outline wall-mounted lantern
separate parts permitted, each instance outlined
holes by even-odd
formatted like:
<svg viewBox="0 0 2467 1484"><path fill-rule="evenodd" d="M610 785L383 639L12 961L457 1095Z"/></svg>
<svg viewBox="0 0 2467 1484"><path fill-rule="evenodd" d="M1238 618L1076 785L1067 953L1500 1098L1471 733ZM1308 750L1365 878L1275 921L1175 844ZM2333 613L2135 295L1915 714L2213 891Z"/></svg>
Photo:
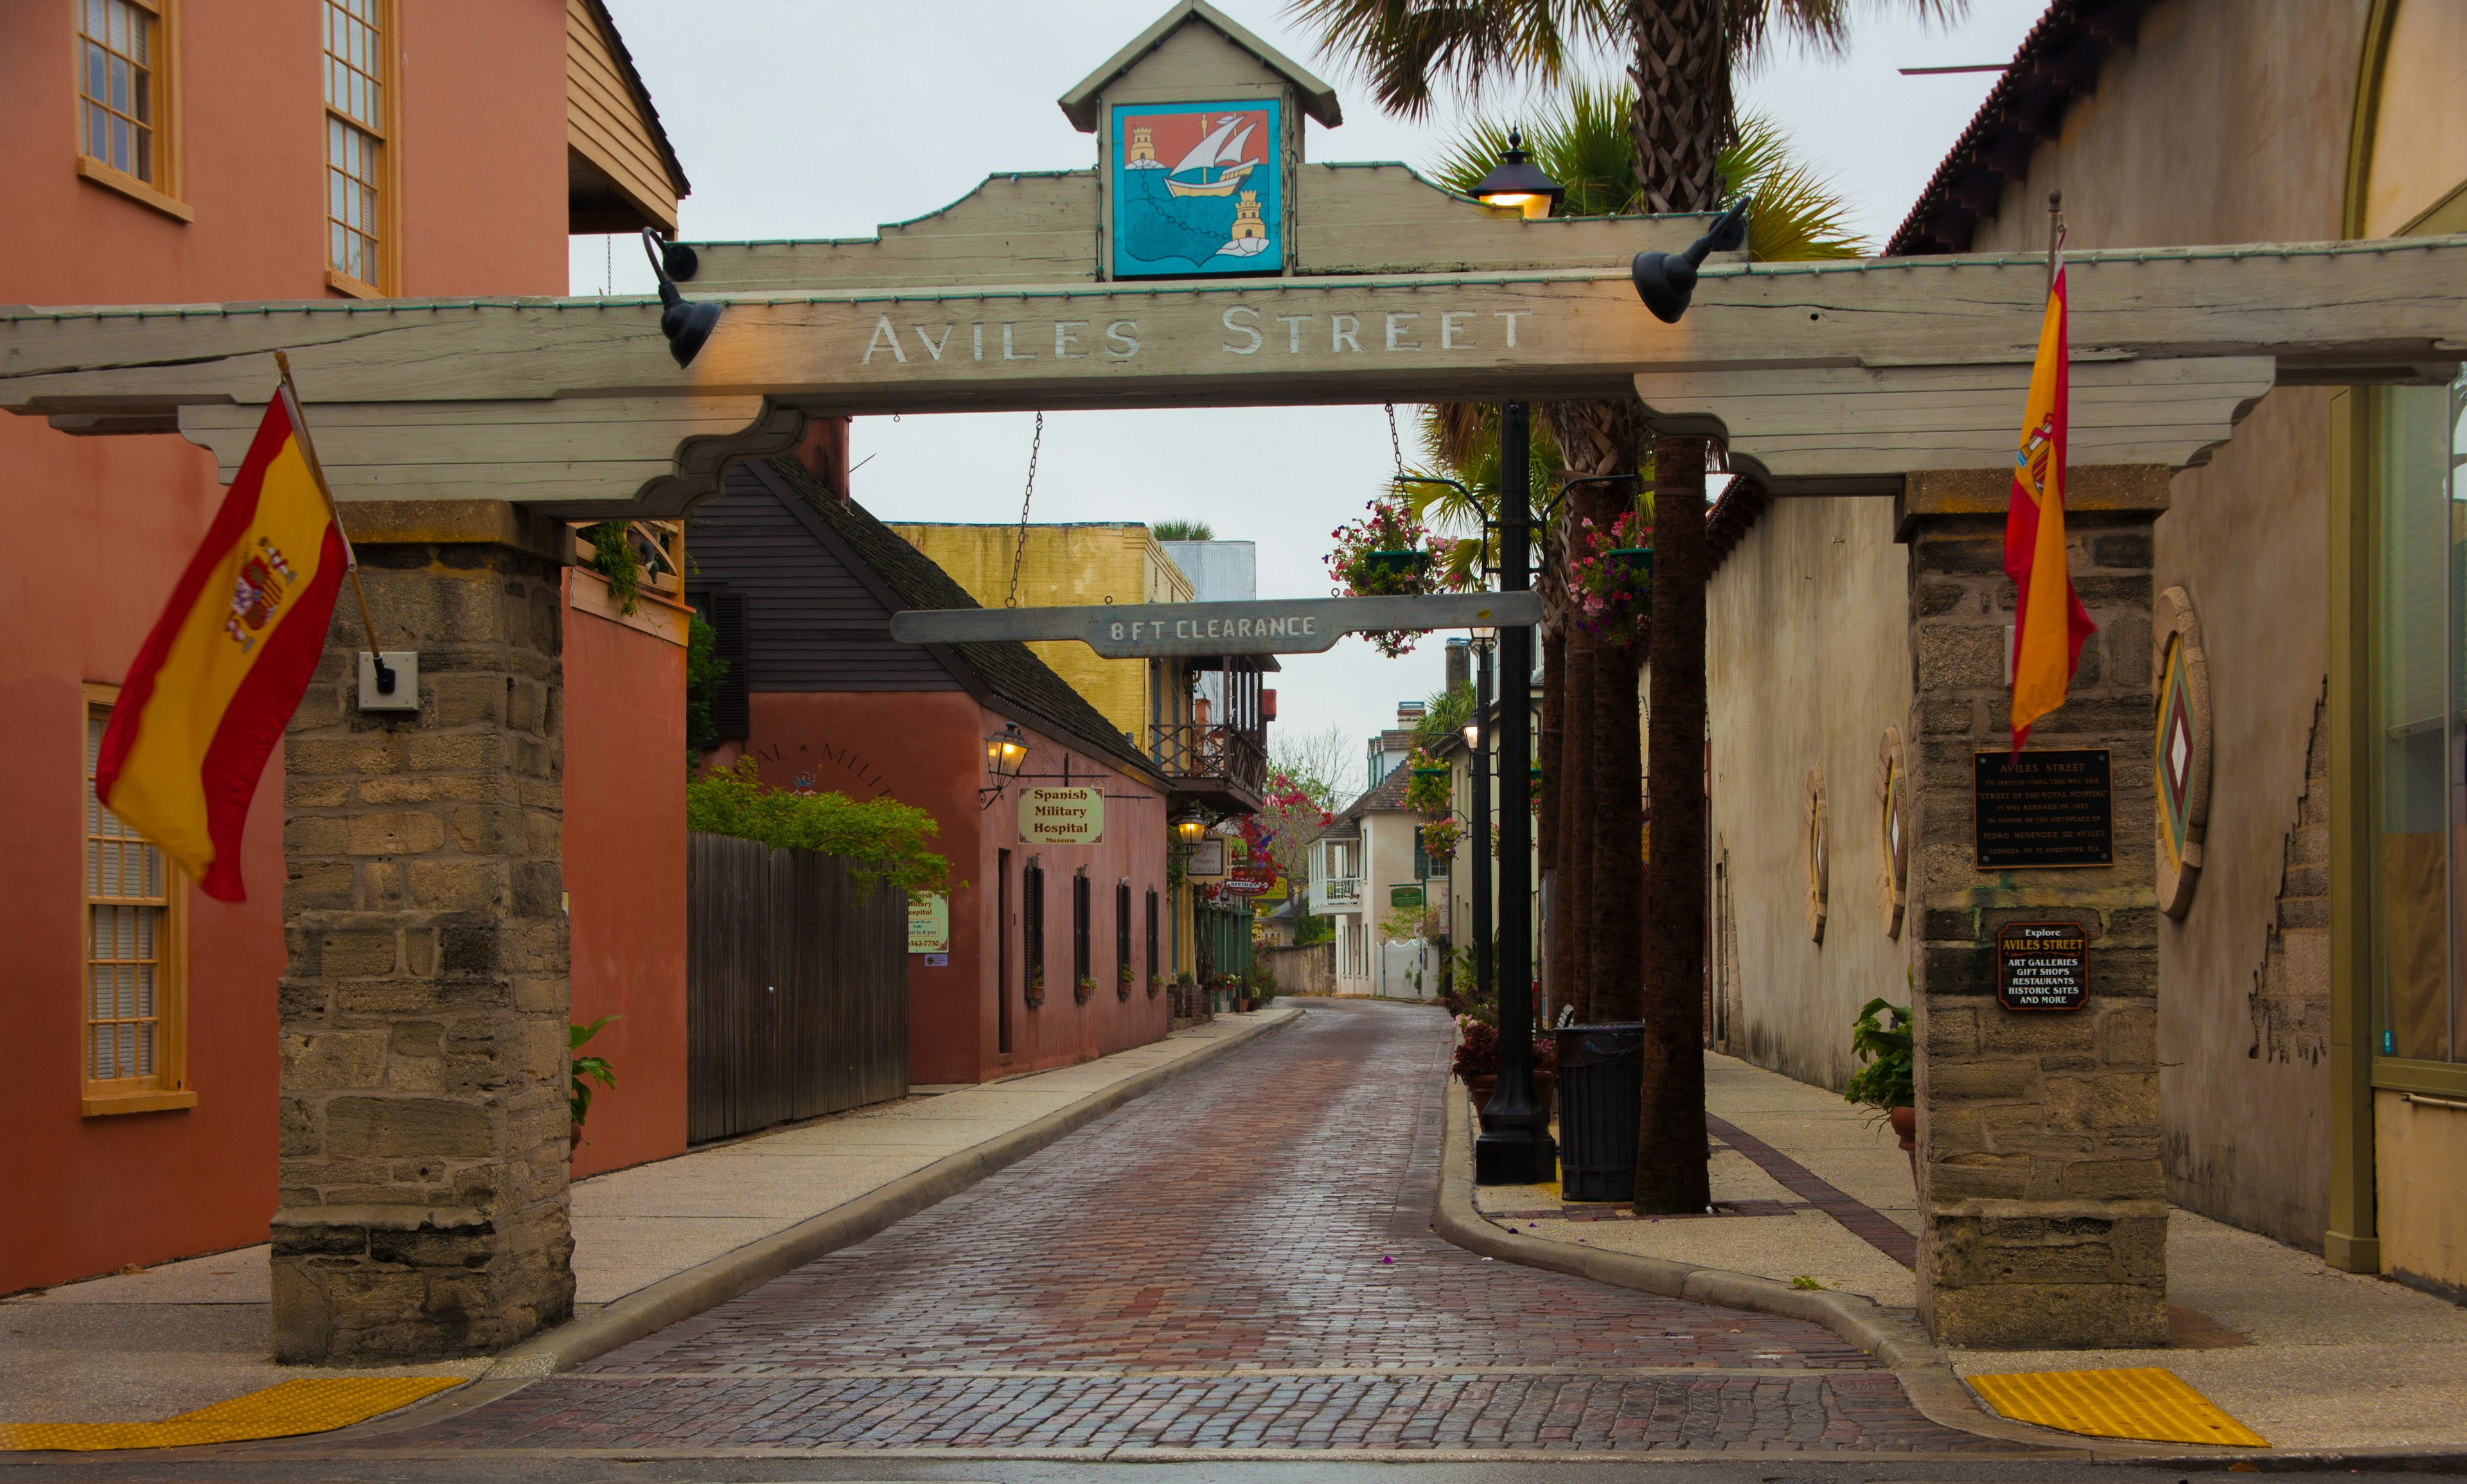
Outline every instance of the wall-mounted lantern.
<svg viewBox="0 0 2467 1484"><path fill-rule="evenodd" d="M1029 740L1015 724L1008 724L999 732L988 734L985 739L987 771L991 776L1006 780L1018 778L1029 752Z"/></svg>
<svg viewBox="0 0 2467 1484"><path fill-rule="evenodd" d="M1204 839L1208 831L1207 821L1196 813L1187 813L1174 820L1172 826L1176 840L1184 845L1194 845Z"/></svg>

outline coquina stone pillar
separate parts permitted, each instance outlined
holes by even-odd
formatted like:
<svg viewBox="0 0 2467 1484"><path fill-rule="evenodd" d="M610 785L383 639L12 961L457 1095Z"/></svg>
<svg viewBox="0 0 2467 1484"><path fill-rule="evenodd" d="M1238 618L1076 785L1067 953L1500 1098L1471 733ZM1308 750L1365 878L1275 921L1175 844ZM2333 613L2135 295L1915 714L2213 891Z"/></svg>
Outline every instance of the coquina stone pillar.
<svg viewBox="0 0 2467 1484"><path fill-rule="evenodd" d="M346 583L317 676L284 740L287 972L281 983L281 1191L273 1230L273 1329L280 1360L340 1363L422 1359L500 1349L571 1315L574 1291L568 1214L568 947L561 897L560 568L572 547L563 525L491 501L347 506L381 649L419 651L419 710L363 713L355 704L362 618Z"/></svg>
<svg viewBox="0 0 2467 1484"><path fill-rule="evenodd" d="M2102 868L1978 870L1973 831L1973 754L2009 750L2009 689L2004 676L2015 594L2002 565L2009 468L1910 476L1900 528L1910 550L1910 618L1915 686L1910 728L1913 839L1909 897L1920 939L1914 957L1921 1216L1918 1290L1921 1315L1939 1341L1979 1347L2043 1348L2147 1346L2165 1343L2165 1205L2160 1155L2151 656L2152 520L2166 507L2168 470L2152 465L2073 469L2067 530L2072 580L2099 631L2087 641L2067 705L2033 728L2030 749L2111 749L2115 865ZM2006 1011L1996 1000L1998 929L2014 921L2075 922L2087 934L2087 1006L2070 1011Z"/></svg>

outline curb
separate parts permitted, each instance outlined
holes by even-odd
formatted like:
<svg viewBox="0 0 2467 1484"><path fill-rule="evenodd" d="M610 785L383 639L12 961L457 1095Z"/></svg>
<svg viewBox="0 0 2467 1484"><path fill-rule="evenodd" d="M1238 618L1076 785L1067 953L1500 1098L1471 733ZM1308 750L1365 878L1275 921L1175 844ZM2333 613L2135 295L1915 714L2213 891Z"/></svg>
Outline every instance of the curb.
<svg viewBox="0 0 2467 1484"><path fill-rule="evenodd" d="M1307 1013L1297 1005L1274 1020L1254 1023L1171 1063L1146 1069L1007 1133L952 1155L831 1209L641 1289L592 1313L524 1341L504 1353L477 1381L529 1380L556 1374L733 1298L828 1253L856 1244L1046 1147L1098 1117L1207 1066Z"/></svg>
<svg viewBox="0 0 2467 1484"><path fill-rule="evenodd" d="M2011 1422L1984 1411L1911 1312L1885 1309L1863 1295L1799 1290L1763 1276L1634 1254L1570 1246L1507 1231L1483 1218L1473 1203L1471 1103L1454 1085L1446 1088L1446 1151L1433 1226L1448 1242L1478 1254L1618 1287L1722 1307L1769 1314L1817 1324L1881 1360L1895 1373L1915 1409L1933 1423L1986 1438L2030 1445L2044 1455L2148 1458L2156 1455L2146 1449L2108 1447L2103 1443ZM2251 1455L2252 1450L2222 1450L2190 1456Z"/></svg>

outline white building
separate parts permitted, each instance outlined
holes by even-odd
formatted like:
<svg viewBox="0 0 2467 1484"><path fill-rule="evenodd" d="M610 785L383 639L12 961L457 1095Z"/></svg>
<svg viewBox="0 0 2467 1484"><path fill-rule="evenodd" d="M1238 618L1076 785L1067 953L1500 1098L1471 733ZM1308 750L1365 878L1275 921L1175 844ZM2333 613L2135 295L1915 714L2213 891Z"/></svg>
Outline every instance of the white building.
<svg viewBox="0 0 2467 1484"><path fill-rule="evenodd" d="M1441 951L1416 935L1392 933L1387 925L1399 911L1418 919L1426 902L1447 919L1449 903L1442 864L1436 870L1419 846L1420 817L1405 808L1404 795L1412 774L1400 765L1410 749L1410 723L1419 719L1420 705L1412 703L1399 710L1404 729L1382 733L1372 744L1373 785L1343 811L1338 821L1314 843L1310 858L1310 911L1334 922L1336 994L1423 1000L1437 998ZM1405 738L1382 767L1383 740Z"/></svg>

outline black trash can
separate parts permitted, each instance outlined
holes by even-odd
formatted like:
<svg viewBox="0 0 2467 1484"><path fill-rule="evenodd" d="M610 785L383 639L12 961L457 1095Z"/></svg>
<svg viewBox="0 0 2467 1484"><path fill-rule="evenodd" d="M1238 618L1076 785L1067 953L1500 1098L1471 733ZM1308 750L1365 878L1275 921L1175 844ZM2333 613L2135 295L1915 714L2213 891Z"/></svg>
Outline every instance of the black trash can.
<svg viewBox="0 0 2467 1484"><path fill-rule="evenodd" d="M1625 1202L1633 1200L1641 1075L1642 1022L1566 1026L1555 1030L1562 1199L1571 1202Z"/></svg>

